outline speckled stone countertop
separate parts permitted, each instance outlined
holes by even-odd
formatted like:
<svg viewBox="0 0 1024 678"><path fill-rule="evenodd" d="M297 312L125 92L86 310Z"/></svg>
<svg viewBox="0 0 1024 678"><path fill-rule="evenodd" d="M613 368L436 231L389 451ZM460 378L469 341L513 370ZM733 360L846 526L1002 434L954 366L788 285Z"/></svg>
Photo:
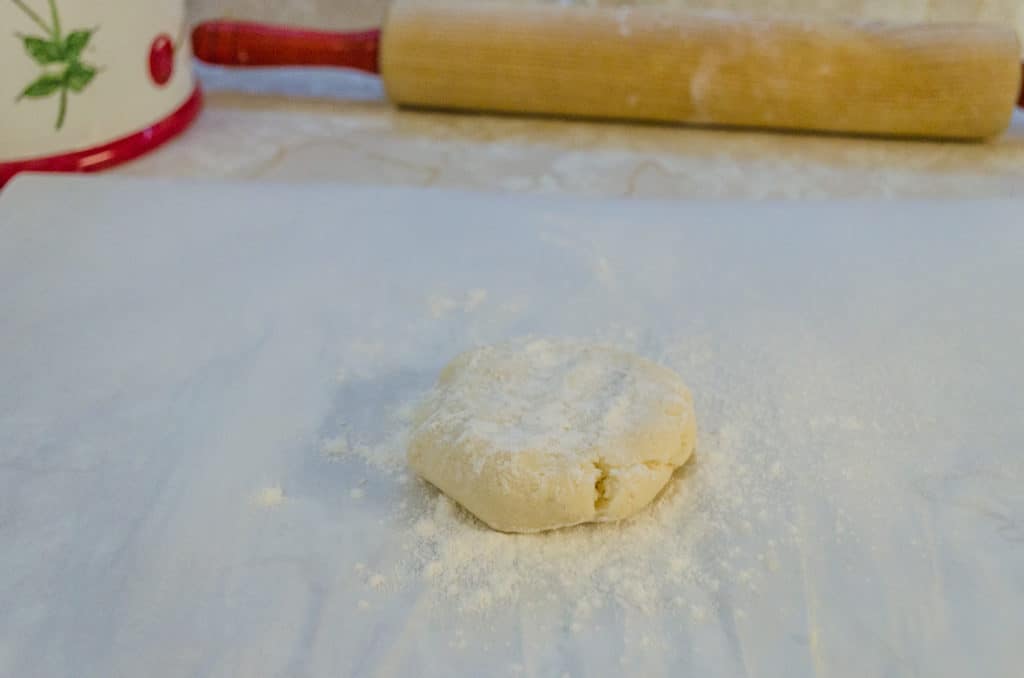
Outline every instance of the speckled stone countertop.
<svg viewBox="0 0 1024 678"><path fill-rule="evenodd" d="M941 198L1007 197L1024 194L1024 116L1017 115L1010 130L1002 138L983 144L902 141L661 126L581 122L397 110L385 101L376 78L325 69L231 71L198 67L207 95L205 109L193 129L158 151L118 170L123 175L245 179L296 182L317 181L643 198L708 199L734 198L775 199L932 197Z"/></svg>

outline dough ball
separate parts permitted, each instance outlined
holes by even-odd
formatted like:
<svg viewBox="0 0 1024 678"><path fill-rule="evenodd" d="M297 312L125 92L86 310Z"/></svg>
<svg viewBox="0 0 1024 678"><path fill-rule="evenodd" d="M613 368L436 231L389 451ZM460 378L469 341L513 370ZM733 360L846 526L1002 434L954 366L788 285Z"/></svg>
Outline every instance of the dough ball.
<svg viewBox="0 0 1024 678"><path fill-rule="evenodd" d="M611 347L564 340L531 340L475 349L458 356L443 369L437 385L417 412L408 451L411 468L491 527L505 532L534 532L590 522L618 521L639 511L660 492L676 468L685 463L695 449L696 427L692 396L675 372L638 356Z"/></svg>

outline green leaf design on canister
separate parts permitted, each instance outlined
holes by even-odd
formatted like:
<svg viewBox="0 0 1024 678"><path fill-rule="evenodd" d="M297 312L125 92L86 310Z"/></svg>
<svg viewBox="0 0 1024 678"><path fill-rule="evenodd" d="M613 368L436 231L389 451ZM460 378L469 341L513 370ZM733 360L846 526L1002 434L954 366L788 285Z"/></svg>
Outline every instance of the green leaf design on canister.
<svg viewBox="0 0 1024 678"><path fill-rule="evenodd" d="M69 60L76 60L82 51L87 45L94 30L77 30L68 35L63 44L63 53L65 58Z"/></svg>
<svg viewBox="0 0 1024 678"><path fill-rule="evenodd" d="M47 39L34 36L22 36L23 43L26 51L33 59L37 64L44 65L60 62L64 59L62 46Z"/></svg>
<svg viewBox="0 0 1024 678"><path fill-rule="evenodd" d="M81 92L85 87L93 78L97 72L95 68L83 64L79 62L72 62L65 71L64 76L64 80L67 86L74 92Z"/></svg>
<svg viewBox="0 0 1024 678"><path fill-rule="evenodd" d="M43 75L26 87L21 93L18 98L19 100L23 98L41 98L49 96L63 86L63 77L54 75Z"/></svg>
<svg viewBox="0 0 1024 678"><path fill-rule="evenodd" d="M41 37L37 35L15 35L22 42L25 52L40 66L64 65L59 73L45 72L23 89L15 100L44 98L58 94L58 111L54 129L61 130L65 119L69 92L81 93L96 76L98 70L95 66L82 62L80 56L89 43L96 28L75 30L62 37L59 15L55 0L47 0L50 13L50 24L28 5L25 0L10 0L37 26L45 32L48 37Z"/></svg>

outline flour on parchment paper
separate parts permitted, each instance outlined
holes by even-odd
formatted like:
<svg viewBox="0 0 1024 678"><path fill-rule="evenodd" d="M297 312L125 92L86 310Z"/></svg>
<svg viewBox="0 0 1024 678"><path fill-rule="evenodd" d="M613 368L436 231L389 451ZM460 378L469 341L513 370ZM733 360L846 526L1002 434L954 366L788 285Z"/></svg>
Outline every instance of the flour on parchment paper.
<svg viewBox="0 0 1024 678"><path fill-rule="evenodd" d="M755 596L759 579L776 565L776 540L758 538L767 522L787 522L787 474L772 441L774 411L750 406L749 395L734 400L720 390L724 386L739 387L733 378L719 374L693 381L702 427L694 459L677 472L662 495L635 518L618 524L588 525L533 535L511 535L492 531L424 481L409 476L405 464L406 442L414 408L407 402L391 414L395 431L377 445L354 443L343 435L324 442L324 453L331 457L357 457L385 480L406 485L405 497L395 516L403 531L404 555L400 563L392 563L393 586L423 585L440 610L456 609L465 614L485 614L513 603L529 606L531 600L562 600L571 603L572 631L584 631L598 611L616 605L647 611L667 608L701 622L710 612L692 593L696 591L712 597L726 581ZM691 341L661 355L651 355L684 375L711 374L713 351L705 342Z"/></svg>
<svg viewBox="0 0 1024 678"><path fill-rule="evenodd" d="M284 493L282 489L278 484L260 489L255 495L254 502L261 507L270 508L276 507L282 504L284 500Z"/></svg>
<svg viewBox="0 0 1024 678"><path fill-rule="evenodd" d="M428 297L427 304L432 317L438 319L452 312L460 309L465 313L472 313L487 300L488 293L486 289L475 288L468 291L461 300L442 294L433 294Z"/></svg>

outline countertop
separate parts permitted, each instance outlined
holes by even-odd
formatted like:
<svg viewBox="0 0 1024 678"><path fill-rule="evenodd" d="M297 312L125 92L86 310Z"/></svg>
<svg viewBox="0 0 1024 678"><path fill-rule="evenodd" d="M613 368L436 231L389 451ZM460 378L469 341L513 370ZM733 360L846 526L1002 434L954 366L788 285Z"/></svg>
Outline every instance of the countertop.
<svg viewBox="0 0 1024 678"><path fill-rule="evenodd" d="M507 192L554 193L590 196L682 199L787 199L931 197L942 198L985 198L1018 196L1024 179L1024 115L1018 114L1005 136L987 143L909 141L683 127L570 121L398 110L386 102L377 78L328 69L294 69L231 71L199 65L198 70L207 94L205 110L191 130L156 152L117 170L121 175L245 179L287 182L327 181L359 184L440 187Z"/></svg>

